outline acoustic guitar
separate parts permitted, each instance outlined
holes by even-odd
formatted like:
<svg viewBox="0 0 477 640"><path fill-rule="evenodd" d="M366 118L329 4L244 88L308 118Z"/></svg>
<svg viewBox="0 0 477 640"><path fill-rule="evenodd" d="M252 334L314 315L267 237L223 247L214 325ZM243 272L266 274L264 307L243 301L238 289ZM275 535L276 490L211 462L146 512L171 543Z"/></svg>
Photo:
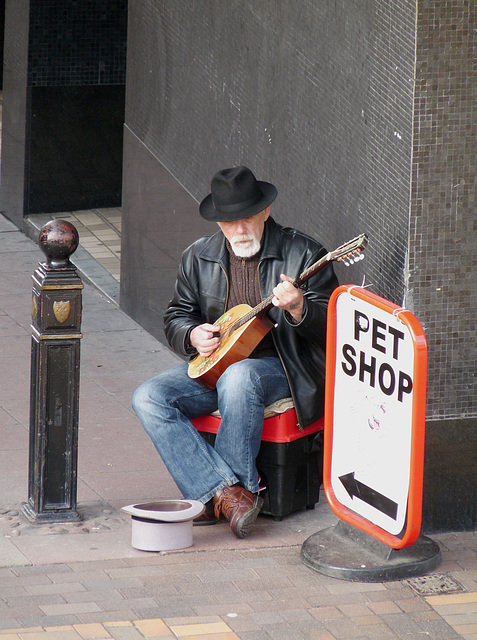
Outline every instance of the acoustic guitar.
<svg viewBox="0 0 477 640"><path fill-rule="evenodd" d="M199 379L206 387L215 388L218 379L230 364L247 358L262 339L274 325L267 315L268 311L273 307L273 293L253 308L246 304L237 305L224 313L214 324L219 334L219 346L210 356L206 357L199 355L189 362L188 373L189 377ZM299 287L331 261L340 261L348 266L364 258L363 252L368 242L366 234L361 234L333 251L328 253L300 274L297 279L292 281L293 286Z"/></svg>

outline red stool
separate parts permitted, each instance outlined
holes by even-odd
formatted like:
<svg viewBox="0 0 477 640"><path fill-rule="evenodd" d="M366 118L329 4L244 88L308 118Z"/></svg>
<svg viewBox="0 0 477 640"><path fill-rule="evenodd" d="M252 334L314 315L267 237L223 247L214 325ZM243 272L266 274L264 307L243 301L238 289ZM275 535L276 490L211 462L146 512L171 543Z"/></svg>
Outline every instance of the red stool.
<svg viewBox="0 0 477 640"><path fill-rule="evenodd" d="M266 409L260 450L256 460L257 468L261 477L261 483L267 487L263 493L264 501L262 512L279 520L284 516L304 508L313 508L319 499L319 493L322 480L322 435L324 423L323 418L301 431L297 425L297 417L292 400L288 398L277 402ZM220 423L220 414L217 412L191 420L193 425L209 443L213 445Z"/></svg>

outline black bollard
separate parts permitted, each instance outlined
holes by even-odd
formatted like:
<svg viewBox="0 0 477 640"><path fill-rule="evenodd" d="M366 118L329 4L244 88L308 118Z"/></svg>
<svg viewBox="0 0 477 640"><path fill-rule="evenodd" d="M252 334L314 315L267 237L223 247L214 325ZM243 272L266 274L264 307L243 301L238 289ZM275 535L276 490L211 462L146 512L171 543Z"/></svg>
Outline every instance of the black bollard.
<svg viewBox="0 0 477 640"><path fill-rule="evenodd" d="M81 327L82 295L83 284L69 258L78 246L79 239L77 229L70 223L63 220L52 220L40 229L38 244L47 257L46 262L40 264L33 275L32 308L32 326L29 468L28 500L23 509L24 516L34 523L75 521L79 519L77 511L77 458Z"/></svg>

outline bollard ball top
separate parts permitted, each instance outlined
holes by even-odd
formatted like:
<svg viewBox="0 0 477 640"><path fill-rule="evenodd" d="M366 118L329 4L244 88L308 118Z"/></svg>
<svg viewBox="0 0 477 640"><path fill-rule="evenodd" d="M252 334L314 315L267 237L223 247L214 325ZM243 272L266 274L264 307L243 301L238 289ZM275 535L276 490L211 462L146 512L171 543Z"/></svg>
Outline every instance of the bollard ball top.
<svg viewBox="0 0 477 640"><path fill-rule="evenodd" d="M44 254L46 255L48 264L54 267L58 267L66 265L69 261L69 257L73 254L77 247L79 242L79 235L75 226L66 220L56 219L47 223L40 229L38 243Z"/></svg>

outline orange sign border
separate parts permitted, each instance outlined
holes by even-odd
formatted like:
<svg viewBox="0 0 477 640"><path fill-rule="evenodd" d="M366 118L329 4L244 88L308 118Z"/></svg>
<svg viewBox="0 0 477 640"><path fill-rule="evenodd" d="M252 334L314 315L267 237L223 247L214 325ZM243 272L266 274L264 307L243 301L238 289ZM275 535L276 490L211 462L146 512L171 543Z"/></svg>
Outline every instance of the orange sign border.
<svg viewBox="0 0 477 640"><path fill-rule="evenodd" d="M427 373L427 342L422 328L419 322L411 312L364 289L355 285L341 285L331 295L328 307L327 328L327 348L325 394L324 454L323 481L326 496L332 510L341 519L371 535L392 548L399 549L412 545L419 536L422 516L422 496L424 457ZM331 485L331 461L333 440L337 334L337 300L342 293L347 293L399 318L407 326L412 338L414 351L412 420L410 474L406 523L403 537L397 537L344 506L337 498Z"/></svg>

